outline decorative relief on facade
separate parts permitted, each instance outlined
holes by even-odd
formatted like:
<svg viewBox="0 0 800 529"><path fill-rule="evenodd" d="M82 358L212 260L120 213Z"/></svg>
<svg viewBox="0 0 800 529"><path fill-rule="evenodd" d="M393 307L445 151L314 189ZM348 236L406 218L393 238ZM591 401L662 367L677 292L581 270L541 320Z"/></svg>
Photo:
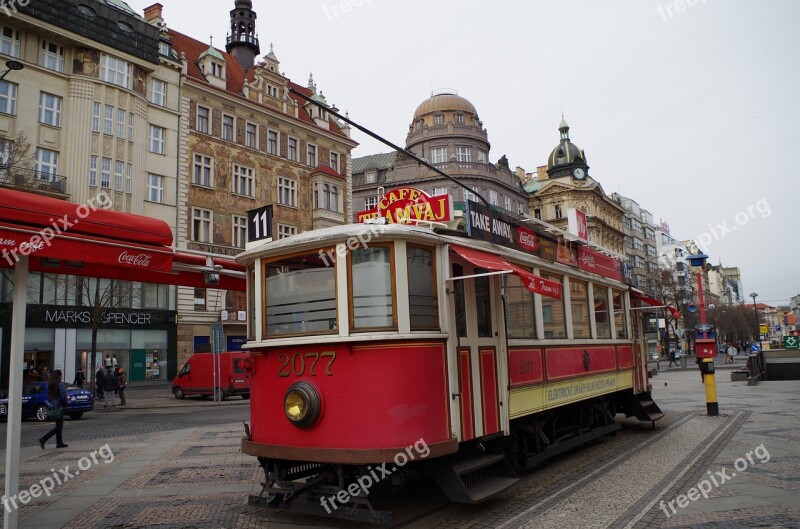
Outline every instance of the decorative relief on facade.
<svg viewBox="0 0 800 529"><path fill-rule="evenodd" d="M87 48L75 47L73 54L73 74L88 76L94 78L99 78L100 64L100 52L97 50Z"/></svg>

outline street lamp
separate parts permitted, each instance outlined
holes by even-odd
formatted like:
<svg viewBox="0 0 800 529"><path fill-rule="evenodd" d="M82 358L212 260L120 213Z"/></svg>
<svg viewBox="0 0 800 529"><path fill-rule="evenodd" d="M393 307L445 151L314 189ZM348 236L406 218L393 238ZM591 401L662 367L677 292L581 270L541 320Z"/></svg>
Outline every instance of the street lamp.
<svg viewBox="0 0 800 529"><path fill-rule="evenodd" d="M760 327L759 316L756 303L756 298L758 294L754 292L749 294L751 298L752 296L756 320L756 335L758 338L759 346L759 350L762 351L762 346L760 334Z"/></svg>
<svg viewBox="0 0 800 529"><path fill-rule="evenodd" d="M24 68L24 64L18 61L14 60L9 60L5 63L7 68L4 72L0 73L0 81L2 81L9 72L22 70Z"/></svg>

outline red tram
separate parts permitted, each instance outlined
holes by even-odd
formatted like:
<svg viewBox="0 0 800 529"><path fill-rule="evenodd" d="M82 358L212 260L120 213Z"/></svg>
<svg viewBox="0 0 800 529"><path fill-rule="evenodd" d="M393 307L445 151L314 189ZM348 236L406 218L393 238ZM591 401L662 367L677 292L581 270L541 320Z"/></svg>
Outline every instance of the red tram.
<svg viewBox="0 0 800 529"><path fill-rule="evenodd" d="M511 248L467 237L465 233L429 226L358 224L311 231L248 250L238 260L247 266L250 316L248 348L252 354L251 424L242 443L243 452L258 458L267 476L263 498L271 507L372 521L388 521L390 514L373 510L366 497L372 487L410 469L432 476L452 501L476 503L506 489L517 480L516 473L564 451L620 428L614 417L621 413L651 422L662 415L650 397L641 323L631 310L645 299L623 281L621 264L594 251L558 243L532 226L511 226L521 244Z"/></svg>

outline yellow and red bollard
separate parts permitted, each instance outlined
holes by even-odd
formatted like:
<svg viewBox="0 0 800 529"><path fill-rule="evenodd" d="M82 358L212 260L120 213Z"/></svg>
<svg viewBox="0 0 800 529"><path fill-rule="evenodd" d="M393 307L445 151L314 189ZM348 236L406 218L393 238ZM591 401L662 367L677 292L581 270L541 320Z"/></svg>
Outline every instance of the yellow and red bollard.
<svg viewBox="0 0 800 529"><path fill-rule="evenodd" d="M700 368L705 386L707 410L707 416L719 416L719 409L717 400L717 396L713 358L704 358L700 364Z"/></svg>

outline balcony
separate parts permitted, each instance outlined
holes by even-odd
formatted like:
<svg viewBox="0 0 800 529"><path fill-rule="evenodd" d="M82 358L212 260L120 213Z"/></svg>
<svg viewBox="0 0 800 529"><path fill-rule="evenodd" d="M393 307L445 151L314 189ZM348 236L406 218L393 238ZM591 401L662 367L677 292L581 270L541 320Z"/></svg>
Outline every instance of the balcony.
<svg viewBox="0 0 800 529"><path fill-rule="evenodd" d="M345 220L344 213L323 208L314 208L312 214L312 221L315 229L322 227L344 224Z"/></svg>
<svg viewBox="0 0 800 529"><path fill-rule="evenodd" d="M69 195L67 193L67 177L55 175L48 173L39 172L32 170L15 168L13 169L0 169L0 187L8 188L51 197L61 199L67 199Z"/></svg>

